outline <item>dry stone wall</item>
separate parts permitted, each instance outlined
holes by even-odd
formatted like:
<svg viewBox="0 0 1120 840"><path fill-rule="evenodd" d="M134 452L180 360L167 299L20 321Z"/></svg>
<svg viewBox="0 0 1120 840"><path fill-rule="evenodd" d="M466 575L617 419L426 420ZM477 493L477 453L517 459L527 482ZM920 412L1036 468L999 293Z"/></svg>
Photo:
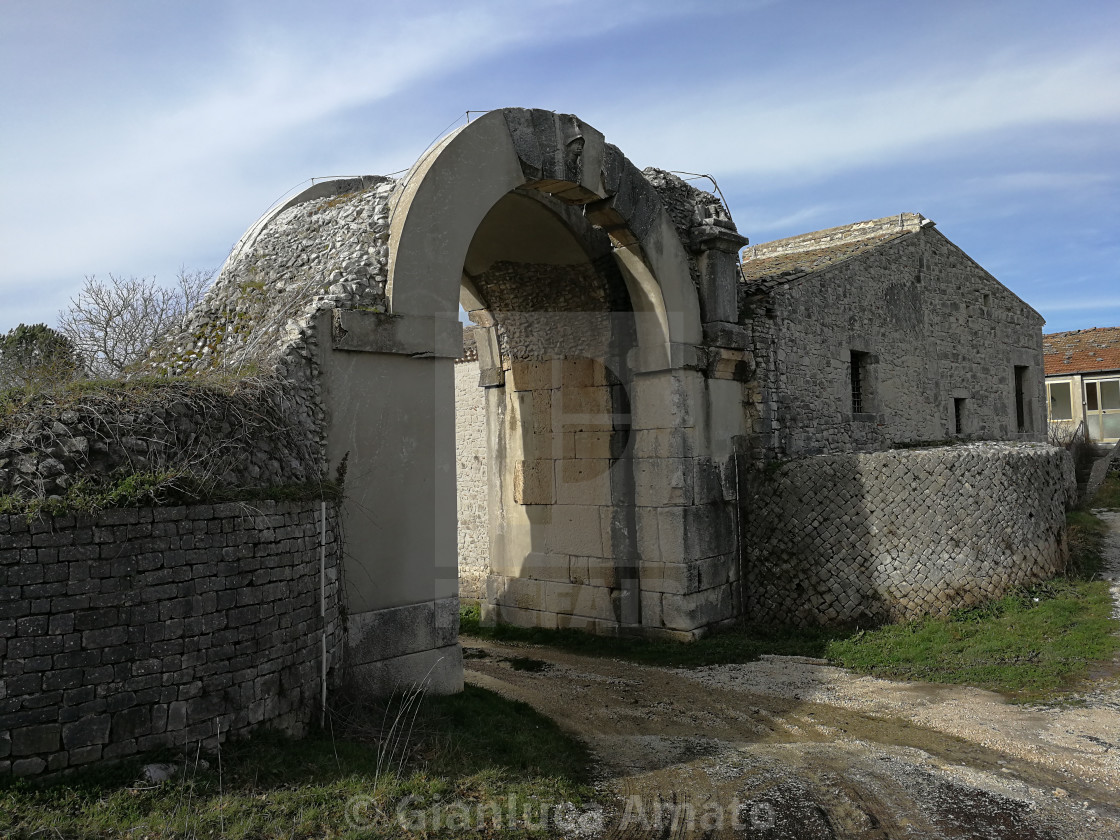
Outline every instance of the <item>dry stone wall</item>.
<svg viewBox="0 0 1120 840"><path fill-rule="evenodd" d="M305 195L258 223L235 247L212 288L187 318L181 330L167 340L151 359L151 367L160 372L176 374L214 369L242 370L248 367L269 368L297 344L318 310L340 308L366 308L385 312L390 204L396 180L377 176L365 176L359 179L329 182L323 195Z"/></svg>
<svg viewBox="0 0 1120 840"><path fill-rule="evenodd" d="M319 699L323 632L332 656L340 641L337 513L328 503L323 544L322 502L267 502L110 510L95 514L28 520L21 516L0 516L0 774L33 775L130 755L141 751L240 734L262 723L298 734L307 724Z"/></svg>
<svg viewBox="0 0 1120 840"><path fill-rule="evenodd" d="M980 443L952 447L812 457L788 462L767 472L751 474L743 514L746 615L750 620L801 625L861 623L939 615L1001 597L1009 588L1045 579L1062 570L1066 561L1064 516L1075 492L1072 462L1064 450L1038 443Z"/></svg>
<svg viewBox="0 0 1120 840"><path fill-rule="evenodd" d="M80 480L104 485L112 479L137 474L160 475L166 483L229 488L253 488L316 481L320 472L317 447L287 424L280 389L252 383L233 388L218 388L190 382L166 382L138 390L119 386L58 401L46 398L0 418L0 495L11 494L26 501L64 495Z"/></svg>

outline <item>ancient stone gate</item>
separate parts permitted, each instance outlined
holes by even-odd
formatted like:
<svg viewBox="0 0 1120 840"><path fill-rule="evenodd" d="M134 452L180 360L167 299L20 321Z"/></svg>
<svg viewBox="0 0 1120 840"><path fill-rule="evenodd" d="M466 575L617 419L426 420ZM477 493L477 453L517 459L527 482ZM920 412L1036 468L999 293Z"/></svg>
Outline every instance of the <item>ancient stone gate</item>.
<svg viewBox="0 0 1120 840"><path fill-rule="evenodd" d="M0 515L1 772L39 773L271 723L299 732L334 682L382 696L422 680L439 693L462 688L456 510L455 362L464 352L460 305L473 321L487 475L485 621L690 639L741 616L806 624L914 616L968 605L1060 570L1065 558L1063 514L1072 472L1063 454L1037 441L1032 377L1041 376L1040 317L914 213L833 230L739 269L740 236L721 201L662 170L639 171L596 130L572 115L506 108L488 113L441 140L402 179L369 176L321 182L266 214L238 242L206 298L153 354L144 372L164 376L136 406L108 393L77 411L47 401L1 430L0 491L41 501L79 480L172 470L234 501L41 517ZM943 428L959 446L912 448ZM969 429L985 429L1002 443L970 443Z"/></svg>
<svg viewBox="0 0 1120 840"><path fill-rule="evenodd" d="M736 253L744 242L721 208L673 178L650 181L595 129L568 115L511 109L488 114L442 141L406 176L395 195L389 231L385 313L341 310L322 326L321 362L328 424L328 459L335 464L348 453L348 475L377 475L376 481L349 482L346 510L350 645L358 664L398 673L457 675L457 585L454 477L453 361L460 353L459 301L480 326L478 350L489 419L490 475L491 575L484 607L486 619L614 632L633 630L689 638L735 614L733 443L745 433L743 330L736 326ZM394 405L392 426L368 424L367 398ZM400 657L388 662L384 639L401 638ZM415 628L434 626L448 631L432 643Z"/></svg>

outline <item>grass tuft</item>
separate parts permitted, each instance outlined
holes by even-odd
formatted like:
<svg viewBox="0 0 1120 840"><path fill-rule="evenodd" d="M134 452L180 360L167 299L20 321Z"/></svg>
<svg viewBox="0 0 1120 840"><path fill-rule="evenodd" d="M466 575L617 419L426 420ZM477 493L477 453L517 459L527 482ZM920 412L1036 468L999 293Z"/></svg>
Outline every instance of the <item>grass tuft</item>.
<svg viewBox="0 0 1120 840"><path fill-rule="evenodd" d="M589 754L584 746L526 705L468 685L462 694L448 697L425 697L403 750L405 760L400 774L379 772L379 760L384 754L380 730L385 708L365 706L360 720L349 716L346 733L335 739L321 732L298 741L264 730L245 740L224 744L219 758L208 756L210 767L203 770L195 754L155 754L42 783L0 777L0 836L68 838L108 837L167 838L219 837L240 840L331 838L405 838L431 835L401 825L396 812L402 802L425 815L430 829L437 804L444 806L448 818L456 814L449 802L497 803L504 831L483 827L480 836L505 837L542 836L508 828L512 817L543 803L588 803L594 794L589 781ZM164 785L136 783L144 764L157 760L186 769Z"/></svg>
<svg viewBox="0 0 1120 840"><path fill-rule="evenodd" d="M1120 509L1120 472L1113 470L1107 474L1091 503L1091 507L1114 509Z"/></svg>

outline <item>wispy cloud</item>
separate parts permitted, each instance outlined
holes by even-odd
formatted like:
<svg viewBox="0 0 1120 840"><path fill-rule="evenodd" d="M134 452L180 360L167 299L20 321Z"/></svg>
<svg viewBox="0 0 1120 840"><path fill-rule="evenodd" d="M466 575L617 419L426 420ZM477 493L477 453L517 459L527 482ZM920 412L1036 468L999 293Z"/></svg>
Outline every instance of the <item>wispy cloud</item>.
<svg viewBox="0 0 1120 840"><path fill-rule="evenodd" d="M651 160L677 159L685 148L694 164L716 171L756 177L814 176L844 168L862 167L946 151L950 145L1006 130L1082 122L1120 123L1120 53L1103 47L1078 54L1037 55L1027 65L1017 58L964 65L957 61L927 62L906 73L858 80L839 72L836 78L766 90L750 100L734 84L707 94L709 104L698 109L694 101L656 102L656 111L688 113L688 119L660 125L657 132L642 132L638 126L657 124L653 114L631 109L619 122L633 127L625 142L632 155Z"/></svg>
<svg viewBox="0 0 1120 840"><path fill-rule="evenodd" d="M1074 171L1020 171L990 176L971 178L964 181L964 185L982 193L1001 192L1044 192L1078 190L1094 190L1100 187L1115 186L1120 179L1114 174L1109 173Z"/></svg>
<svg viewBox="0 0 1120 840"><path fill-rule="evenodd" d="M564 3L545 3L531 17L509 2L496 2L452 8L379 5L375 14L356 15L347 31L332 30L335 20L311 30L255 22L241 31L221 55L222 66L199 74L202 81L157 104L130 98L119 100L106 90L103 113L69 130L35 135L35 126L22 126L22 137L8 133L4 186L7 199L0 208L0 234L4 239L3 285L18 286L45 271L72 276L76 284L84 272L118 270L124 254L135 262L177 241L182 249L175 263L206 241L232 242L261 209L259 178L273 171L292 174L338 174L295 168L290 157L307 138L353 110L374 105L428 80L450 76L484 57L506 51L539 37L541 22L564 13ZM363 161L365 172L387 171L409 165L427 140L400 134L394 125L368 126L370 155ZM604 25L619 24L624 17L604 14ZM152 67L151 88L159 87L158 67Z"/></svg>
<svg viewBox="0 0 1120 840"><path fill-rule="evenodd" d="M750 207L735 213L737 225L741 230L750 232L752 240L758 242L765 241L757 236L772 231L785 231L793 229L810 230L817 226L820 220L828 217L829 213L834 211L834 205L826 204L817 204L778 216L768 215L764 208Z"/></svg>

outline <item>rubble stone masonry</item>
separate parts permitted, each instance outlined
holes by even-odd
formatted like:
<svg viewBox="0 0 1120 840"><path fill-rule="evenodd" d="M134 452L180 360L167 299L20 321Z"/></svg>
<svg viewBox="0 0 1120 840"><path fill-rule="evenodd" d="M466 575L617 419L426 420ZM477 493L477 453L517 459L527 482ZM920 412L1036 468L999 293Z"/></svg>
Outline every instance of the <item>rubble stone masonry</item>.
<svg viewBox="0 0 1120 840"><path fill-rule="evenodd" d="M1072 464L1065 451L1038 443L984 443L938 448L810 457L787 462L772 470L753 475L743 511L746 615L752 621L805 625L907 620L926 615L939 615L999 598L1012 587L1046 579L1063 570L1067 558L1063 517L1074 492Z"/></svg>
<svg viewBox="0 0 1120 840"><path fill-rule="evenodd" d="M488 457L487 452L484 389L479 386L478 361L464 360L457 363L455 369L456 451L456 470L460 596L467 598L478 598L482 594L489 568Z"/></svg>

